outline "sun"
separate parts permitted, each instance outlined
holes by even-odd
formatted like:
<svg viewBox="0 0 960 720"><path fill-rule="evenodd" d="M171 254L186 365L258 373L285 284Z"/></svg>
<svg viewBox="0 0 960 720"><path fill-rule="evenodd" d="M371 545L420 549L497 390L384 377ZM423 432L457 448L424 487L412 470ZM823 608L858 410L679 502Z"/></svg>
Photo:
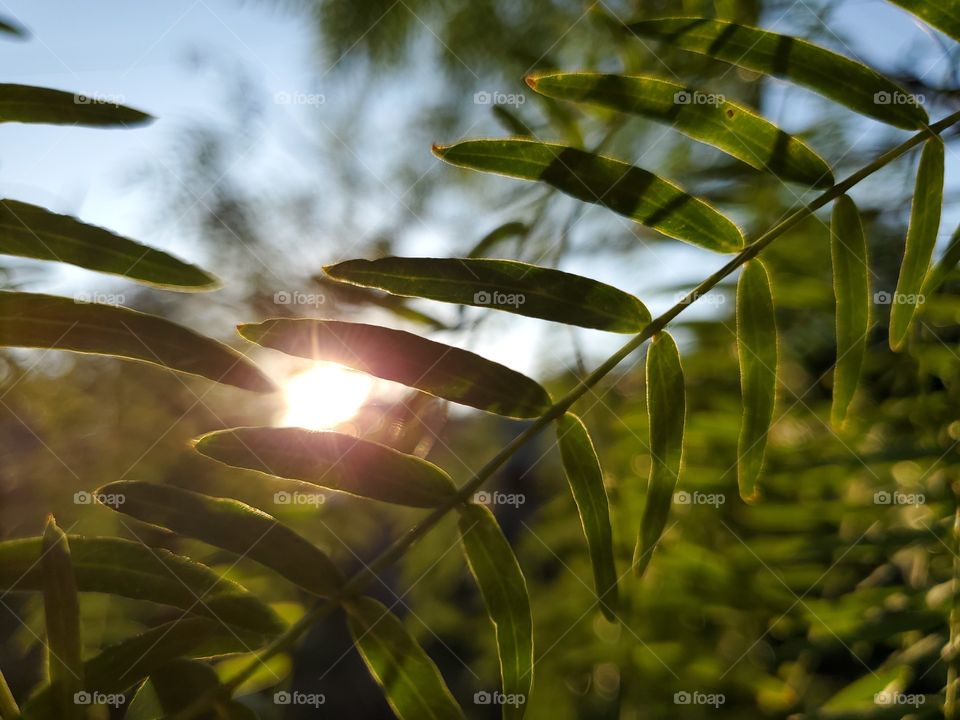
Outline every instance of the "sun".
<svg viewBox="0 0 960 720"><path fill-rule="evenodd" d="M282 424L317 430L331 428L350 419L360 410L372 390L373 382L369 376L345 369L337 365L322 363L287 379L284 390L286 409Z"/></svg>

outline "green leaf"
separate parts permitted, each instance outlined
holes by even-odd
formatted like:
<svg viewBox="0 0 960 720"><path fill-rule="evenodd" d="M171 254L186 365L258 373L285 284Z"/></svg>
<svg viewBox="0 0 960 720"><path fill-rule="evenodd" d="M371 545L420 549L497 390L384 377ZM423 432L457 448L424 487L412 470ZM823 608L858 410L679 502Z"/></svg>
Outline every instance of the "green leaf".
<svg viewBox="0 0 960 720"><path fill-rule="evenodd" d="M927 274L920 293L926 297L932 295L949 277L956 269L960 260L960 225L954 232L942 256Z"/></svg>
<svg viewBox="0 0 960 720"><path fill-rule="evenodd" d="M639 167L570 147L520 139L467 141L451 146L434 148L434 152L445 161L458 166L528 180L545 182L564 193L583 201L599 204L671 237L718 252L735 252L742 246L743 236L739 228L705 201L690 195L677 186Z"/></svg>
<svg viewBox="0 0 960 720"><path fill-rule="evenodd" d="M776 393L778 354L778 341L771 287L766 268L755 258L745 264L737 286L736 308L738 353L740 366L743 414L738 443L738 481L741 497L749 503L759 498L757 484L763 465L768 432L772 422Z"/></svg>
<svg viewBox="0 0 960 720"><path fill-rule="evenodd" d="M504 719L523 717L533 680L533 633L531 612L526 582L512 549L503 534L494 516L486 507L472 503L461 508L459 523L462 541L468 564L478 584L491 620L495 628L501 668L502 688L506 701L501 707Z"/></svg>
<svg viewBox="0 0 960 720"><path fill-rule="evenodd" d="M905 250L895 294L891 299L889 342L892 349L896 351L902 348L906 341L917 306L924 301L921 291L924 279L929 268L939 229L943 196L945 143L938 137L926 141L922 152L917 175L909 225L905 245Z"/></svg>
<svg viewBox="0 0 960 720"><path fill-rule="evenodd" d="M90 701L94 699L94 693L114 697L180 657L211 657L247 651L249 647L245 636L228 631L220 623L204 618L193 617L180 619L151 629L141 634L104 649L97 655L84 663L85 690ZM58 717L53 712L53 698L49 684L34 694L24 707L24 718L28 720Z"/></svg>
<svg viewBox="0 0 960 720"><path fill-rule="evenodd" d="M448 501L456 492L453 482L443 470L429 462L382 445L335 432L320 432L297 428L246 427L213 432L196 439L197 452L228 465L253 470L275 476L299 480L335 490L385 502L416 507L434 507Z"/></svg>
<svg viewBox="0 0 960 720"><path fill-rule="evenodd" d="M0 720L19 720L21 716L19 707L16 702L7 682L2 672L0 672Z"/></svg>
<svg viewBox="0 0 960 720"><path fill-rule="evenodd" d="M210 665L196 660L177 659L153 672L137 691L127 707L123 720L161 720L185 709L205 693L216 691L220 685L218 675ZM231 700L214 702L214 708L200 716L203 720L232 720L255 719L256 715L243 705Z"/></svg>
<svg viewBox="0 0 960 720"><path fill-rule="evenodd" d="M891 0L892 2L925 21L925 22L956 40L960 41L960 9L955 0Z"/></svg>
<svg viewBox="0 0 960 720"><path fill-rule="evenodd" d="M618 601L618 577L615 564L608 501L603 481L601 466L588 431L580 419L569 411L557 421L557 435L564 468L579 514L591 557L596 591L604 615L611 621L617 621Z"/></svg>
<svg viewBox="0 0 960 720"><path fill-rule="evenodd" d="M152 121L153 117L141 111L91 96L46 88L14 84L0 84L0 122L42 123L51 124L80 125L97 127L136 126Z"/></svg>
<svg viewBox="0 0 960 720"><path fill-rule="evenodd" d="M310 278L322 288L335 294L338 299L348 304L361 306L366 305L384 309L401 319L438 330L448 329L445 323L414 308L409 306L407 299L368 289L339 283L321 275Z"/></svg>
<svg viewBox="0 0 960 720"><path fill-rule="evenodd" d="M171 486L129 481L119 481L104 486L96 491L98 495L123 497L124 501L115 505L115 509L145 522L166 528L180 535L193 538L258 562L312 593L328 597L342 585L343 577L327 555L303 537L268 514L236 500L213 497Z"/></svg>
<svg viewBox="0 0 960 720"><path fill-rule="evenodd" d="M273 611L239 585L220 577L208 567L160 548L152 548L140 543L114 538L70 536L69 541L73 569L79 591L105 593L172 606L192 613L218 618L231 625L266 635L275 635L285 627ZM43 578L39 563L43 551L41 538L33 537L0 542L0 592L42 592Z"/></svg>
<svg viewBox="0 0 960 720"><path fill-rule="evenodd" d="M469 258L480 258L488 255L494 248L505 240L514 237L522 237L529 232L529 228L525 223L517 221L510 221L495 228L480 239L468 255Z"/></svg>
<svg viewBox="0 0 960 720"><path fill-rule="evenodd" d="M681 470L685 422L686 400L684 377L679 353L675 340L667 333L661 332L653 340L646 356L646 385L651 464L645 505L634 562L635 573L639 576L643 574L664 531Z"/></svg>
<svg viewBox="0 0 960 720"><path fill-rule="evenodd" d="M681 49L710 56L752 71L777 77L806 87L832 100L870 117L906 129L920 129L928 123L928 115L907 91L867 66L801 39L715 19L696 17L681 17L638 21L628 25L628 30L641 37L664 41Z"/></svg>
<svg viewBox="0 0 960 720"><path fill-rule="evenodd" d="M14 256L67 263L88 269L118 275L147 284L174 289L211 289L217 285L216 279L202 270L161 251L153 249L99 227L84 223L72 217L53 213L41 207L13 200L0 200L0 253Z"/></svg>
<svg viewBox="0 0 960 720"><path fill-rule="evenodd" d="M820 156L801 140L786 133L745 106L725 100L722 95L713 95L673 82L653 77L587 73L553 73L528 77L526 82L538 92L559 99L595 104L665 123L688 136L724 151L754 168L770 172L782 178L818 187L830 187L834 181L830 168Z"/></svg>
<svg viewBox="0 0 960 720"><path fill-rule="evenodd" d="M416 258L389 257L376 260L350 260L326 267L325 271L335 279L363 286L379 288L395 294L494 309L567 324L616 332L638 333L651 319L649 311L636 297L601 282L557 270L506 260L450 258Z"/></svg>
<svg viewBox="0 0 960 720"><path fill-rule="evenodd" d="M836 311L837 358L834 374L831 422L837 429L842 426L850 403L858 385L869 333L871 295L866 241L856 205L846 194L836 200L833 210L831 228L831 250Z"/></svg>
<svg viewBox="0 0 960 720"><path fill-rule="evenodd" d="M79 604L69 544L65 534L49 516L42 539L42 553L40 560L43 584L43 595L46 626L46 654L49 679L61 717L72 720L83 720L85 715L84 708L75 702L75 694L83 689L82 643L80 633Z"/></svg>
<svg viewBox="0 0 960 720"><path fill-rule="evenodd" d="M273 319L257 324L240 325L237 329L246 340L293 355L316 360L331 361L377 377L393 381L454 402L506 416L528 418L542 415L551 403L549 395L538 383L520 373L468 351L429 340L407 332L372 325L328 320L296 319Z"/></svg>
<svg viewBox="0 0 960 720"><path fill-rule="evenodd" d="M370 597L361 597L345 603L350 629L356 646L369 670L383 690L387 700L399 720L447 720L465 717L451 694L435 664L405 628L399 619L380 603Z"/></svg>
<svg viewBox="0 0 960 720"><path fill-rule="evenodd" d="M114 356L146 362L180 372L201 376L222 383L259 392L271 392L276 389L272 382L254 365L240 354L223 344L159 317L138 312L130 309L103 304L74 301L68 298L40 294L0 291L0 346L17 347L49 348Z"/></svg>

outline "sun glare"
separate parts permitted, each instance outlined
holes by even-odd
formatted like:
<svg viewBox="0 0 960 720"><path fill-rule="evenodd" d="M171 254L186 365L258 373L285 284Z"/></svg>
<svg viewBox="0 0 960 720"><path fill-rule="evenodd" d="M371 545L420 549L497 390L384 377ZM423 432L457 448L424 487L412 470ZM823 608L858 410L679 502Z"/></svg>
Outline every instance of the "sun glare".
<svg viewBox="0 0 960 720"><path fill-rule="evenodd" d="M333 427L352 418L363 405L371 391L373 383L369 376L330 364L321 364L289 378L285 387L286 412L282 424L319 430Z"/></svg>

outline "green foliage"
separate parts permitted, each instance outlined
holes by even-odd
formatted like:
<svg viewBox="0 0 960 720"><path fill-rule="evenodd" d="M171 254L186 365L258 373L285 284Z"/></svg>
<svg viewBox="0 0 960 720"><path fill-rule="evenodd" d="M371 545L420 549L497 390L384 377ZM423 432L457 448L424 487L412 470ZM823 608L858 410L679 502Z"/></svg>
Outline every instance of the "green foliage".
<svg viewBox="0 0 960 720"><path fill-rule="evenodd" d="M471 503L461 508L459 522L461 540L468 564L480 590L490 618L495 628L501 672L503 694L502 715L504 719L523 717L533 681L534 662L533 651L533 631L530 604L525 579L511 547L504 537L494 516L486 507Z"/></svg>
<svg viewBox="0 0 960 720"><path fill-rule="evenodd" d="M389 447L336 432L315 432L298 428L237 428L209 433L196 440L195 448L198 452L228 465L286 478L303 481L334 490L385 502L416 507L433 507L450 500L455 490L452 480L442 469L415 456L399 452Z"/></svg>
<svg viewBox="0 0 960 720"><path fill-rule="evenodd" d="M604 487L602 469L589 433L583 423L576 415L568 412L557 421L557 437L565 472L578 510L590 553L596 591L602 611L610 621L615 621L619 604L618 577L616 568L607 494Z"/></svg>
<svg viewBox="0 0 960 720"><path fill-rule="evenodd" d="M749 503L759 498L758 481L763 465L765 452L776 399L778 356L778 341L773 301L768 273L760 261L754 259L745 265L738 282L736 301L738 354L740 365L743 416L739 438L737 474L741 497Z"/></svg>
<svg viewBox="0 0 960 720"><path fill-rule="evenodd" d="M550 407L550 397L539 384L523 375L468 351L428 340L406 332L365 324L326 320L296 319L274 319L258 324L240 325L239 332L247 340L300 357L334 362L377 377L397 382L447 400L501 415L524 418L542 415Z"/></svg>
<svg viewBox="0 0 960 720"><path fill-rule="evenodd" d="M899 483L917 458L947 458L956 444L956 356L935 332L956 323L950 287L960 252L959 230L931 271L943 200L945 148L939 134L960 121L958 112L927 128L927 114L898 84L868 67L806 41L719 18L641 19L625 26L633 34L714 59L807 87L863 115L918 132L835 186L829 163L798 137L790 136L742 103L684 103L678 93L712 93L649 75L539 72L528 79L545 101L544 117L580 145L579 117L554 99L654 119L776 177L826 190L751 239L714 206L647 170L570 145L541 142L523 118L499 106L493 112L523 139L471 140L433 150L452 165L537 182L705 250L738 254L656 319L638 297L587 277L513 260L483 258L515 238L523 251L537 223L511 218L480 239L466 258L384 258L339 262L316 282L357 305L374 306L436 330L446 325L406 303L411 297L493 310L634 336L555 401L539 382L470 352L393 328L327 319L274 318L238 326L244 339L304 359L329 361L415 389L403 420L419 430L433 397L530 423L459 487L441 466L425 459L417 433L359 426L354 434L271 427L228 427L198 437L194 450L230 469L225 492L241 494L233 469L257 471L263 490L293 480L421 512L419 522L348 579L311 537L245 501L158 483L109 481L95 498L138 522L138 541L64 534L51 518L42 537L0 541L0 590L41 594L50 678L24 704L24 718L87 717L77 693L120 693L139 686L125 717L150 720L186 711L190 717L253 718L254 711L232 699L318 621L342 607L353 643L398 718L463 718L463 712L421 641L389 608L364 594L390 565L422 548L414 545L456 511L460 541L494 631L503 718L523 718L534 686L534 626L529 582L514 551L526 549L488 509L470 500L526 444L556 421L560 457L581 522L570 523L570 505L552 531L586 546L600 610L611 623L586 636L584 657L615 656L618 689L637 698L680 679L651 646L701 680L717 681L746 697L728 715L742 718L744 705L767 716L879 717L877 693L901 692L933 670L936 704L956 705L959 565L944 542L955 509L954 476L916 485L930 493L929 514L876 521L876 508L861 508L863 494L884 505L879 476L844 441L839 442L879 483L810 450L824 440L823 404L809 408L793 377L809 350L802 336L779 337L777 315L788 316L794 334L810 304L802 283L828 271L815 243L786 251L787 264L770 245L834 200L829 242L837 325L831 419L879 457ZM5 291L0 292L0 345L118 356L257 392L271 392L275 384L240 353L157 315L41 294ZM917 395L912 402L887 403L890 420L867 421L848 412L857 389L877 405L891 392L870 358L870 263L863 217L845 191L922 143L923 149L890 324L889 345L899 351L922 315L924 328L891 386ZM68 263L166 289L212 289L211 274L131 240L24 202L0 200L0 254ZM620 480L607 486L590 430L570 408L583 398L603 399L594 389L648 340L645 416L638 412L637 385L627 372L620 399L650 441L643 453L631 426L627 450L595 431L621 478L623 456L649 464L646 495ZM68 92L0 84L0 121L118 126L143 124L150 116L122 106L78 102ZM290 626L259 594L216 568L150 544L194 540L260 564L321 601L309 610L294 601ZM80 594L102 594L164 606L162 621L83 660ZM684 360L666 326L738 270L734 341L722 323L688 326L703 347ZM697 522L701 508L672 507L679 476L725 488L716 471L733 449L739 494L747 502L769 501L749 508L711 493L719 523ZM774 450L774 410L779 380L806 410L790 463ZM959 27L953 3L894 1L956 39ZM636 591L617 582L625 528L638 535L633 566L657 592ZM733 344L740 370L740 436L712 424L732 411L720 393L735 386ZM558 601L538 609L538 623L575 633ZM831 678L830 663L850 655L871 671L853 678ZM885 448L922 415L925 445ZM0 674L0 719L19 717L16 701ZM339 505L332 510L361 526L376 507ZM207 660L242 653L244 664L220 677ZM771 280L784 265L795 275L779 285L775 310ZM717 659L699 651L710 644L733 663L721 674ZM671 515L688 535L675 545L666 528ZM589 676L602 686L613 662L603 662ZM928 308L898 298L938 294ZM21 36L19 26L0 20L0 32ZM770 583L755 571L785 567ZM649 637L638 636L627 620L638 617ZM552 489L543 514L560 506ZM742 628L756 624L753 646ZM398 447L368 439L378 433Z"/></svg>
<svg viewBox="0 0 960 720"><path fill-rule="evenodd" d="M447 688L436 666L390 610L372 598L362 597L345 604L351 633L357 648L371 672L381 686L390 705L400 720L416 720L420 718L435 720L454 720L465 717Z"/></svg>
<svg viewBox="0 0 960 720"><path fill-rule="evenodd" d="M831 421L837 429L843 425L851 401L858 386L870 328L870 304L872 300L870 288L867 247L858 209L852 199L845 195L837 199L834 206L831 224L831 254L833 270L833 284L836 302L837 363L834 372L833 399Z"/></svg>
<svg viewBox="0 0 960 720"><path fill-rule="evenodd" d="M834 182L832 172L826 162L801 140L784 132L745 106L710 96L707 92L657 77L582 73L564 73L532 76L526 80L536 91L558 99L594 104L656 120L669 125L690 137L718 148L757 169L768 171L782 178L818 187L830 187Z"/></svg>
<svg viewBox="0 0 960 720"><path fill-rule="evenodd" d="M639 167L565 146L519 139L466 141L449 147L435 147L434 152L445 161L461 167L500 174L520 179L543 182L582 201L599 204L668 236L719 252L734 252L742 246L743 238L739 228L704 201L685 192L677 186Z"/></svg>
<svg viewBox="0 0 960 720"><path fill-rule="evenodd" d="M639 332L650 320L650 313L638 298L598 281L557 270L503 260L454 258L450 259L389 257L376 260L350 260L325 268L329 275L338 280L382 289L395 294L494 309L579 326L617 332Z"/></svg>
<svg viewBox="0 0 960 720"><path fill-rule="evenodd" d="M646 501L636 551L634 568L637 575L642 575L650 562L654 551L666 526L675 490L678 484L681 470L686 409L686 390L678 348L673 338L666 332L655 337L648 350L646 362L646 387L650 434L649 449L651 462Z"/></svg>
<svg viewBox="0 0 960 720"><path fill-rule="evenodd" d="M900 350L905 343L918 305L924 302L921 293L924 279L928 271L940 223L944 177L944 144L938 137L925 142L918 170L909 227L906 238L904 255L890 313L890 347L894 350Z"/></svg>
<svg viewBox="0 0 960 720"><path fill-rule="evenodd" d="M52 348L84 353L108 355L137 360L180 372L204 377L214 381L257 392L272 392L276 387L259 369L239 353L222 344L162 318L121 307L98 303L79 302L66 298L40 294L3 291L0 295L0 345L10 347Z"/></svg>

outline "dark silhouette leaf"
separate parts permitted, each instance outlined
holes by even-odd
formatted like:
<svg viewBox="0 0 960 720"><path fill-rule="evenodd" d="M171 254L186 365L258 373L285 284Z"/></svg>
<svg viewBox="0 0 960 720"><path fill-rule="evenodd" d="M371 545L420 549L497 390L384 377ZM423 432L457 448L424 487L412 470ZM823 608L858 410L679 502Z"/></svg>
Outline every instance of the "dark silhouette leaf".
<svg viewBox="0 0 960 720"><path fill-rule="evenodd" d="M450 499L455 492L452 480L442 469L415 456L402 453L383 445L335 432L320 432L296 428L247 427L212 432L196 440L197 451L227 465L253 470L275 476L299 480L335 490L390 503L419 507L434 507Z"/></svg>
<svg viewBox="0 0 960 720"><path fill-rule="evenodd" d="M97 489L97 494L124 498L124 502L114 505L114 509L146 522L166 528L180 535L193 538L253 560L275 571L292 582L317 595L328 596L342 586L342 575L326 554L307 540L266 513L234 499L216 498L176 487L120 480Z"/></svg>
<svg viewBox="0 0 960 720"><path fill-rule="evenodd" d="M152 116L138 110L90 96L46 88L14 84L0 84L0 122L14 122L77 125L100 127L125 127L141 125L153 120Z"/></svg>
<svg viewBox="0 0 960 720"><path fill-rule="evenodd" d="M72 217L53 213L41 207L13 200L0 200L0 253L14 256L67 263L88 269L117 275L148 284L171 289L190 290L212 289L217 283L216 279L202 270L161 251L153 249L99 227L86 224Z"/></svg>
<svg viewBox="0 0 960 720"><path fill-rule="evenodd" d="M162 318L125 308L95 303L78 302L64 297L18 292L0 292L0 346L16 347L49 348L113 356L142 361L185 373L202 376L217 382L259 392L272 392L276 387L257 367L229 347Z"/></svg>
<svg viewBox="0 0 960 720"><path fill-rule="evenodd" d="M550 397L542 387L530 378L466 350L439 343L402 331L371 325L328 320L294 319L273 319L262 323L241 325L237 329L247 340L297 356L318 360L331 361L377 377L397 382L454 402L506 416L526 418L540 416L550 405Z"/></svg>

